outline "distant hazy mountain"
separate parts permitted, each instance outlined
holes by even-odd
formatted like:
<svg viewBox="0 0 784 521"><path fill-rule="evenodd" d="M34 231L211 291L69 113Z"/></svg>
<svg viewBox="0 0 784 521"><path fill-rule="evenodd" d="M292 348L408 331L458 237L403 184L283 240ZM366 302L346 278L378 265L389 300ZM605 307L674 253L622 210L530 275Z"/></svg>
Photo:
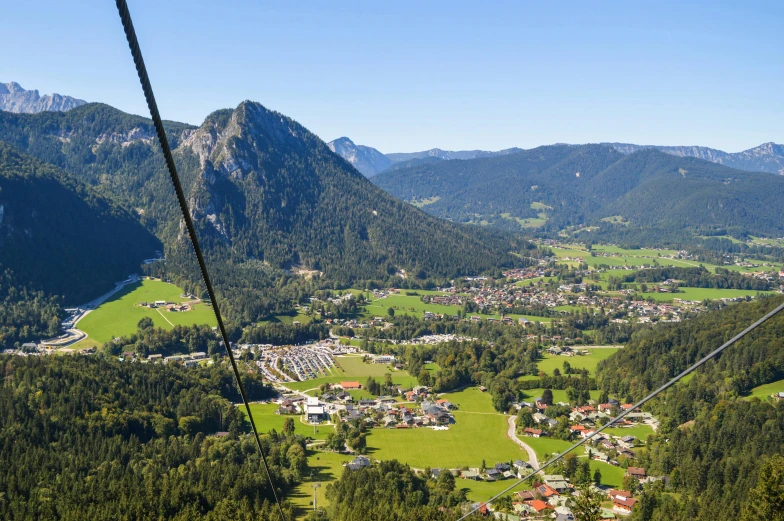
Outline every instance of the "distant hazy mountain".
<svg viewBox="0 0 784 521"><path fill-rule="evenodd" d="M492 157L505 155L522 152L524 150L517 147L498 151L469 150L471 151L447 151L436 148L420 152L406 153L395 153L387 154L387 157L394 163L416 159L420 159L430 157L446 160L463 159L473 159L485 157Z"/></svg>
<svg viewBox="0 0 784 521"><path fill-rule="evenodd" d="M66 111L77 107L86 104L86 101L58 94L49 94L41 96L38 90L26 90L15 82L10 82L4 84L0 83L0 110L16 113L37 113L47 111Z"/></svg>
<svg viewBox="0 0 784 521"><path fill-rule="evenodd" d="M361 145L357 145L350 139L345 136L327 143L327 146L335 153L339 155L367 177L371 177L388 168L393 163L390 159L375 148Z"/></svg>
<svg viewBox="0 0 784 521"><path fill-rule="evenodd" d="M777 144L770 142L742 152L732 153L706 147L694 146L668 146L640 145L620 143L606 143L622 153L629 154L640 150L654 148L669 154L684 157L694 157L742 170L767 172L784 175L784 145Z"/></svg>
<svg viewBox="0 0 784 521"><path fill-rule="evenodd" d="M437 161L398 169L392 168L373 178L373 182L393 195L417 205L433 215L457 221L488 224L507 229L536 228L555 233L565 227L606 222L629 223L635 226L673 230L733 229L751 234L780 236L784 229L784 177L762 172L747 172L692 157L680 157L649 147L626 155L607 145L551 145L508 155L459 161Z"/></svg>

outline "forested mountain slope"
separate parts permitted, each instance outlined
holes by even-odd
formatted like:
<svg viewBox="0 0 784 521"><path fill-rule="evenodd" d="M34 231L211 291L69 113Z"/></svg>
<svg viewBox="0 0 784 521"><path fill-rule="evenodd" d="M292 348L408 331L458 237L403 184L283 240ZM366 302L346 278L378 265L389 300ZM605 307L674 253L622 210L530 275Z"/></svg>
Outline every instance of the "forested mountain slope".
<svg viewBox="0 0 784 521"><path fill-rule="evenodd" d="M45 164L0 142L0 266L2 270L11 270L15 276L15 283L65 297L67 303L76 304L105 292L117 281L138 270L141 260L154 254L161 246L160 242L128 212L52 165Z"/></svg>
<svg viewBox="0 0 784 521"><path fill-rule="evenodd" d="M226 366L217 364L208 368L185 368L175 365L124 363L98 356L62 356L34 357L0 356L0 518L9 520L142 519L179 520L279 519L269 483L261 467L257 450L243 413L231 403L239 400L233 376ZM261 437L279 495L306 475L305 441L300 437L282 434ZM274 392L253 375L244 376L251 400L269 399ZM292 519L293 510L284 505L287 519ZM224 437L214 436L219 430L229 433Z"/></svg>
<svg viewBox="0 0 784 521"><path fill-rule="evenodd" d="M261 289L277 283L281 269L307 269L323 272L327 278L341 283L393 277L400 270L413 279L465 275L523 262L508 252L515 248L510 237L490 230L481 231L437 219L398 201L373 185L309 131L292 120L250 101L233 109L216 111L198 129L177 123L166 123L178 168L203 243L220 290L232 292L232 304L250 321L271 310L270 295ZM200 280L180 223L181 219L150 120L123 113L106 105L90 104L67 112L31 115L0 113L0 137L44 161L55 164L136 214L142 223L165 244L168 274L191 291L200 292Z"/></svg>
<svg viewBox="0 0 784 521"><path fill-rule="evenodd" d="M698 371L690 381L676 385L648 406L662 422L656 435L649 439L649 450L641 451L635 465L647 468L648 475L669 477L671 486L683 495L679 502L652 489L643 499L645 505L634 519L655 520L700 520L709 521L775 519L755 516L753 509L770 510L769 498L751 495L751 490L772 476L760 470L766 463L775 464L774 456L784 454L784 402L743 397L754 387L784 378L784 315L779 315L733 346ZM598 374L599 385L613 395L640 398L716 348L782 302L782 297L731 306L716 312L705 313L679 324L662 325L636 333L625 348L600 364Z"/></svg>
<svg viewBox="0 0 784 521"><path fill-rule="evenodd" d="M751 234L780 235L784 230L784 207L777 203L784 195L784 178L778 175L740 171L691 157L680 157L649 149L625 155L605 145L553 145L506 156L459 161L446 161L414 165L408 168L389 170L373 178L377 185L404 200L427 203L423 208L430 213L458 221L487 223L506 228L517 226L518 220L540 218L536 225L543 231L555 232L567 226L598 224L601 219L613 217L633 226L679 229L735 228Z"/></svg>

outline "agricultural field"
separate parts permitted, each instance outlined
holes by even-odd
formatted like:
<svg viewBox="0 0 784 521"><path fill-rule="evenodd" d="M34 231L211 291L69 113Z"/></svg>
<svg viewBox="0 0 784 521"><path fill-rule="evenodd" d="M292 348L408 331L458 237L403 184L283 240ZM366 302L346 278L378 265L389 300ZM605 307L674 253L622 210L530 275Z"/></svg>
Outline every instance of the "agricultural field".
<svg viewBox="0 0 784 521"><path fill-rule="evenodd" d="M569 363L572 369L587 369L594 376L598 362L610 357L622 347L601 347L593 348L580 346L580 349L589 349L590 355L568 357L564 356L556 356L544 354L543 358L538 364L538 369L552 376L552 371L556 368L563 372L563 365L565 361Z"/></svg>
<svg viewBox="0 0 784 521"><path fill-rule="evenodd" d="M780 380L778 381L756 387L752 390L748 397L756 397L764 401L770 398L773 393L784 392L784 380Z"/></svg>
<svg viewBox="0 0 784 521"><path fill-rule="evenodd" d="M139 306L141 302L163 300L180 303L188 300L181 298L182 290L176 286L157 280L145 279L140 282L128 286L113 296L78 322L77 328L85 332L91 340L102 344L115 337L131 335L136 332L138 321L145 317L151 318L156 327L171 329L176 325L205 324L213 327L216 323L212 308L202 303L194 304L192 310L185 312L170 312L162 308L153 309ZM81 347L76 343L75 348Z"/></svg>

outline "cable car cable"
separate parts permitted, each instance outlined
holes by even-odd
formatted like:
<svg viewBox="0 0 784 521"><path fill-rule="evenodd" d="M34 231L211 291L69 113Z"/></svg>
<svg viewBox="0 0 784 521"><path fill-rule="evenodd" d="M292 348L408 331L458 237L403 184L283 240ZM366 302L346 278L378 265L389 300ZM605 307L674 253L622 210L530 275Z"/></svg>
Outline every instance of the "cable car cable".
<svg viewBox="0 0 784 521"><path fill-rule="evenodd" d="M241 397L244 404L267 477L282 520L285 521L285 516L273 482L271 474L245 391L218 305L218 303L196 234L192 218L182 188L151 85L127 4L126 0L116 0L116 4L139 78L164 156L172 184L175 190L183 218L196 254L201 274L209 295L223 342L230 361Z"/></svg>

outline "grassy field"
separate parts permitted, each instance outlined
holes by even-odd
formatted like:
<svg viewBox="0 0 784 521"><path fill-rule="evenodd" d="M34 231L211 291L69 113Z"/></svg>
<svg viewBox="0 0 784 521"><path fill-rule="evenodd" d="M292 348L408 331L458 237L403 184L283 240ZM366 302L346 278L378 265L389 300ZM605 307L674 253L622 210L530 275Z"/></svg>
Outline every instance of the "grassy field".
<svg viewBox="0 0 784 521"><path fill-rule="evenodd" d="M753 389L749 395L749 397L757 397L764 401L770 397L773 393L784 392L784 380L780 380L778 381L756 387Z"/></svg>
<svg viewBox="0 0 784 521"><path fill-rule="evenodd" d="M136 332L138 321L147 316L152 319L156 327L171 329L176 325L208 324L214 327L216 323L212 308L203 304L197 304L189 312L169 312L162 308L154 309L138 306L142 302L161 300L179 302L186 301L180 297L182 290L175 285L156 280L145 279L139 283L127 286L86 316L76 326L86 333L90 339L100 343L106 342L115 337L126 336Z"/></svg>
<svg viewBox="0 0 784 521"><path fill-rule="evenodd" d="M366 378L369 376L382 377L387 373L396 373L387 365L383 364L365 363L362 356L338 356L334 358L336 363L342 370L345 377L362 377Z"/></svg>
<svg viewBox="0 0 784 521"><path fill-rule="evenodd" d="M534 388L534 389L523 390L524 400L532 400L537 397L541 397L542 393L545 390L542 388ZM556 390L552 390L554 402L567 402L566 391L564 390ZM590 393L591 399L597 400L601 392L598 390L591 390Z"/></svg>
<svg viewBox="0 0 784 521"><path fill-rule="evenodd" d="M476 387L470 387L461 391L440 395L439 398L443 398L459 406L459 412L465 412L498 413L492 406L492 400L490 394L486 392L482 392Z"/></svg>
<svg viewBox="0 0 784 521"><path fill-rule="evenodd" d="M314 490L311 486L320 482L320 487L316 488L318 506L326 506L328 503L325 496L327 484L340 478L344 469L343 464L353 459L353 457L336 453L308 450L308 468L313 471L312 480L309 476L285 497L298 507L297 519L303 519L313 507L312 503Z"/></svg>
<svg viewBox="0 0 784 521"><path fill-rule="evenodd" d="M288 387L294 390L303 391L319 387L324 383L336 384L349 379L360 382L363 386L368 376L355 375L350 377L344 375L342 376L334 376L324 377L298 382L291 382L284 384ZM405 388L410 388L417 384L417 379L404 370L398 371L386 371L391 373L392 377L393 383L400 385ZM383 377L374 376L374 379L383 381Z"/></svg>
<svg viewBox="0 0 784 521"><path fill-rule="evenodd" d="M620 349L620 348L603 348L589 349L591 355L566 357L564 356L556 356L545 354L543 359L538 364L538 368L548 374L552 374L553 370L557 368L563 373L563 364L566 360L573 369L587 369L591 374L595 373L598 362L609 357Z"/></svg>
<svg viewBox="0 0 784 521"><path fill-rule="evenodd" d="M397 459L416 468L433 467L443 467L452 468L466 466L479 467L484 459L489 466L498 462L519 459L527 460L527 454L506 436L508 417L494 411L491 404L491 396L487 393L482 393L475 388L470 388L460 392L440 396L460 405L460 409L454 413L456 423L450 426L449 431L437 431L427 428L400 430L378 428L372 430L368 440L370 456L375 459Z"/></svg>
<svg viewBox="0 0 784 521"><path fill-rule="evenodd" d="M396 314L407 315L411 315L421 317L425 311L441 314L451 315L455 315L463 308L459 306L451 306L435 304L427 304L422 302L419 296L408 296L399 294L380 299L374 299L369 303L364 306L364 310L362 314L364 317L383 316L387 316L388 308L393 308ZM419 295L430 294L440 294L437 292L426 292L418 291Z"/></svg>
<svg viewBox="0 0 784 521"><path fill-rule="evenodd" d="M614 427L606 429L604 433L614 436L633 436L644 441L654 432L651 426L641 424L630 427Z"/></svg>
<svg viewBox="0 0 784 521"><path fill-rule="evenodd" d="M305 437L310 437L316 439L325 439L330 432L334 432L334 428L328 425L320 426L316 426L315 433L312 425L303 424L300 420L300 416L295 416L279 415L275 413L279 406L273 403L266 404L252 403L251 409L258 432L262 433L266 433L273 429L279 432L281 432L285 418L289 417L293 419L295 423L295 433Z"/></svg>
<svg viewBox="0 0 784 521"><path fill-rule="evenodd" d="M690 288L680 288L681 292L675 293L657 293L653 292L641 294L646 298L651 298L660 302L671 301L676 298L684 300L701 301L708 299L715 300L726 298L747 297L745 296L755 297L761 294L773 294L776 292L764 291L725 289L703 288Z"/></svg>

